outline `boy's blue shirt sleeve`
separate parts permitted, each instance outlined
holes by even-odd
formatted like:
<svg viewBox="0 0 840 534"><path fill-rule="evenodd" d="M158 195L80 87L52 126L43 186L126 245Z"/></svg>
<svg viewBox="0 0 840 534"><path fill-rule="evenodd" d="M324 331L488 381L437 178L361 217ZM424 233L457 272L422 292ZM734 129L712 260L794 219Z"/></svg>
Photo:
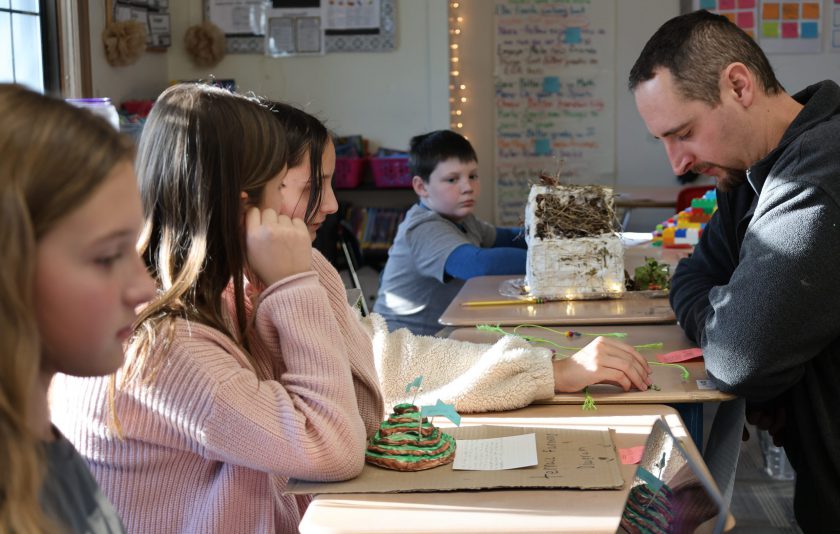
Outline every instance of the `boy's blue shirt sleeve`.
<svg viewBox="0 0 840 534"><path fill-rule="evenodd" d="M523 228L514 227L496 227L496 237L493 247L510 247L523 249L527 249L527 244L525 240Z"/></svg>
<svg viewBox="0 0 840 534"><path fill-rule="evenodd" d="M476 276L493 275L524 274L525 270L527 253L526 249L507 247L481 248L470 244L463 244L454 249L446 259L445 268L445 273L453 278L466 280Z"/></svg>

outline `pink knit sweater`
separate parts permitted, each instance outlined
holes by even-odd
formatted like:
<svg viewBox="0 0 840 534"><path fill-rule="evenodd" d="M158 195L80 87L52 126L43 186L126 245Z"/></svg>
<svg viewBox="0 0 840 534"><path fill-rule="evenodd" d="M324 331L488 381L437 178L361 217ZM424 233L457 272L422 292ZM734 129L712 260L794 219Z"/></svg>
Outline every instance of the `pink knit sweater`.
<svg viewBox="0 0 840 534"><path fill-rule="evenodd" d="M256 308L256 328L249 340L251 351L270 380L260 380L236 344L216 330L179 319L168 359L149 388L135 386L117 393L117 411L124 434L121 440L108 427L107 378L56 377L53 387L53 421L88 461L96 479L121 515L129 532L144 533L241 533L294 532L310 499L280 495L289 477L322 481L353 478L362 470L366 437L374 432L383 414L370 340L347 303L345 290L337 273L320 254L313 250L313 271L293 276L274 284L248 304L249 318Z"/></svg>

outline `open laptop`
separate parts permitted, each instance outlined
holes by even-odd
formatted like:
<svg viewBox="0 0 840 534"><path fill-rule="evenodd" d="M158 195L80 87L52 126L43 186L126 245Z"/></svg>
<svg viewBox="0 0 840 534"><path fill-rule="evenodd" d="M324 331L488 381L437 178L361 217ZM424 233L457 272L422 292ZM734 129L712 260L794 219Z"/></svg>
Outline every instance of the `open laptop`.
<svg viewBox="0 0 840 534"><path fill-rule="evenodd" d="M665 422L657 420L647 440L644 453L636 472L618 530L619 533L649 532L656 533L722 533L728 517L728 506L710 475L686 452L680 441L676 439Z"/></svg>

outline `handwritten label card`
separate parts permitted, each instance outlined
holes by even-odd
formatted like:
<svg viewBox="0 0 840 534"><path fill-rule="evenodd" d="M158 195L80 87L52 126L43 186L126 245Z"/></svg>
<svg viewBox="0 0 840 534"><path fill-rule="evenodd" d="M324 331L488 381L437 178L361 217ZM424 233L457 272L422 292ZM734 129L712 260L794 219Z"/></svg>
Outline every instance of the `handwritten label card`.
<svg viewBox="0 0 840 534"><path fill-rule="evenodd" d="M535 433L498 438L471 440L456 440L456 453L452 469L459 470L479 470L483 471L513 469L537 465L538 461L537 456Z"/></svg>

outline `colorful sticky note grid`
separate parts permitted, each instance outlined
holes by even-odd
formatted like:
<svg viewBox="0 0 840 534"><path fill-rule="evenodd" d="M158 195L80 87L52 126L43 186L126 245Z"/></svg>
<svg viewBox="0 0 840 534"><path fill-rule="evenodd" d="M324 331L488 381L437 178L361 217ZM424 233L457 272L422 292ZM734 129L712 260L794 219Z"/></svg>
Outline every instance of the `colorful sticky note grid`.
<svg viewBox="0 0 840 534"><path fill-rule="evenodd" d="M761 19L758 23L761 37L773 39L802 39L815 40L820 37L820 30L819 26L822 15L820 2L813 0L788 0L780 2L763 2L761 6Z"/></svg>

